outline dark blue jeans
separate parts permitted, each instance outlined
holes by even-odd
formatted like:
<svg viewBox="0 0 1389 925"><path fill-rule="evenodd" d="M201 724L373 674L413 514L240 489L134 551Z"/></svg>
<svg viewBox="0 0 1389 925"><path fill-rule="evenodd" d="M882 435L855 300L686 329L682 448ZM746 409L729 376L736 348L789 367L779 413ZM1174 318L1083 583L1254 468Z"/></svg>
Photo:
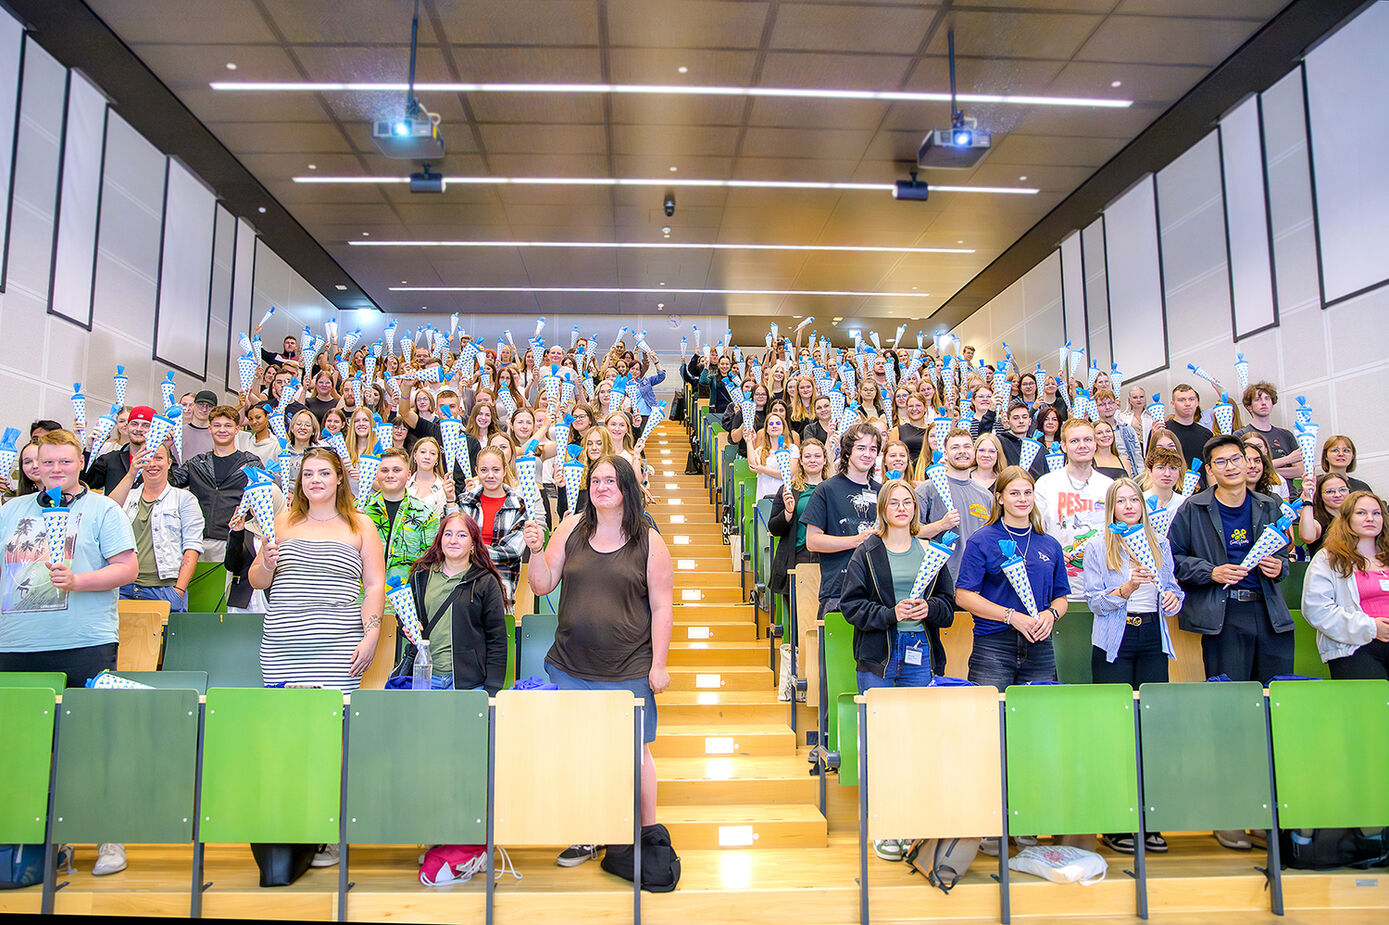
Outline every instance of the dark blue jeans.
<svg viewBox="0 0 1389 925"><path fill-rule="evenodd" d="M1000 632L984 636L975 636L969 662L968 680L982 686L993 686L1001 692L1011 685L1056 679L1055 657L1051 638L1031 644L1020 633L1008 626Z"/></svg>
<svg viewBox="0 0 1389 925"><path fill-rule="evenodd" d="M924 631L906 632L899 631L882 679L870 672L856 671L857 682L860 694L871 688L886 687L928 687L932 679L931 662L931 651L928 637ZM919 653L920 659L916 664L907 664L906 654L910 649Z"/></svg>

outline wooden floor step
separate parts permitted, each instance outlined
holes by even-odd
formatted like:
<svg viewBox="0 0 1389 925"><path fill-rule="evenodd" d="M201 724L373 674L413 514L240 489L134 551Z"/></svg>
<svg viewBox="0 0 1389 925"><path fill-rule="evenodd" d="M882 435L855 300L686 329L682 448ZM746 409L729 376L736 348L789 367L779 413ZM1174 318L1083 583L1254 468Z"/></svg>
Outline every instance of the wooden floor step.
<svg viewBox="0 0 1389 925"><path fill-rule="evenodd" d="M678 615L672 638L674 642L712 642L729 643L733 642L754 643L758 638L758 627L754 626L750 620L746 622L701 622L697 620L681 621ZM765 651L765 642L761 648Z"/></svg>
<svg viewBox="0 0 1389 925"><path fill-rule="evenodd" d="M760 645L755 641L738 641L676 640L671 643L669 653L669 665L673 668L697 668L707 671L718 671L728 668L767 666L768 654L766 643Z"/></svg>
<svg viewBox="0 0 1389 925"><path fill-rule="evenodd" d="M670 830L673 844L683 849L720 848L793 848L824 847L827 843L827 823L814 804L786 803L782 804L692 804L658 805L657 819Z"/></svg>
<svg viewBox="0 0 1389 925"><path fill-rule="evenodd" d="M777 700L775 691L770 689L750 691L694 691L669 689L656 697L659 720L658 730L670 729L679 725L721 725L732 733L736 724L758 724L789 723L790 713L789 703Z"/></svg>
<svg viewBox="0 0 1389 925"><path fill-rule="evenodd" d="M670 689L677 691L770 691L773 683L772 672L766 667L730 667L726 666L703 668L672 666L669 670L671 680Z"/></svg>
<svg viewBox="0 0 1389 925"><path fill-rule="evenodd" d="M807 764L791 753L775 756L719 756L667 758L657 764L658 800L661 804L703 804L714 805L741 804L816 803L818 798L818 780L807 773Z"/></svg>
<svg viewBox="0 0 1389 925"><path fill-rule="evenodd" d="M675 557L673 562L675 566L674 573L676 596L678 600L680 590L686 588L740 588L739 576L728 570L729 561L726 556L722 561L722 570L707 561L702 570L697 568L698 560L685 560ZM689 568L681 568L681 564L688 564Z"/></svg>
<svg viewBox="0 0 1389 925"><path fill-rule="evenodd" d="M745 602L725 603L680 601L678 594L673 608L675 623L709 623L742 622L753 623L753 606Z"/></svg>
<svg viewBox="0 0 1389 925"><path fill-rule="evenodd" d="M657 738L650 748L655 758L698 758L716 756L745 756L786 755L795 753L795 735L785 723L749 724L690 725L667 724L663 722L658 728ZM661 720L666 719L662 711Z"/></svg>
<svg viewBox="0 0 1389 925"><path fill-rule="evenodd" d="M674 600L676 604L703 603L730 604L747 603L747 595L734 581L733 587L701 588L678 588L675 592Z"/></svg>

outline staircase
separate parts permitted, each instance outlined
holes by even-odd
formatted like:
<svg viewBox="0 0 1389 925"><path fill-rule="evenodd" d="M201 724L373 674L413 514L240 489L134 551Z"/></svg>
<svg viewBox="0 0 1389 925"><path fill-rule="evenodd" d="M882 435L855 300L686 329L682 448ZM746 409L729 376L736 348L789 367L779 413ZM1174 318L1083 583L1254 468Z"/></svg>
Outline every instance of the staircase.
<svg viewBox="0 0 1389 925"><path fill-rule="evenodd" d="M791 704L778 702L765 639L758 639L753 608L741 586L702 478L682 474L689 443L682 425L665 421L647 441L646 458L656 469L651 481L654 503L648 507L670 549L674 566L674 628L669 658L670 688L657 697L659 715L658 736L652 747L658 775L658 820L670 829L673 842L682 849L825 847L828 824L818 808L818 785L796 748L796 739L789 725Z"/></svg>

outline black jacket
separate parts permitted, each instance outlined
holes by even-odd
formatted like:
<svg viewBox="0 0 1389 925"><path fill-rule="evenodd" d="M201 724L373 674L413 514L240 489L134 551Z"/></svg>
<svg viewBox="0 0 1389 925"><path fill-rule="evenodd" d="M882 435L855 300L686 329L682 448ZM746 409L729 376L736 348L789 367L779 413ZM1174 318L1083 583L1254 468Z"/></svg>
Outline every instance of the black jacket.
<svg viewBox="0 0 1389 925"><path fill-rule="evenodd" d="M1187 595L1178 620L1182 630L1208 635L1219 634L1223 628L1229 589L1211 579L1213 567L1229 563L1220 513L1215 506L1214 488L1190 496L1173 518L1168 537L1174 558L1175 576ZM1269 579L1256 568L1252 573L1257 576L1264 598L1263 602L1275 633L1292 632L1294 625L1288 606L1274 583L1288 576L1289 543L1274 554L1283 564L1277 579ZM1275 523L1280 516L1280 502L1269 496L1252 491L1251 520L1252 541L1256 541L1267 525Z"/></svg>
<svg viewBox="0 0 1389 925"><path fill-rule="evenodd" d="M798 504L793 508L790 520L785 517L786 511L782 491L774 491L768 522L768 530L772 535L780 538L774 554L769 577L769 591L778 594L789 593L789 572L797 563L818 561L818 554L809 551L803 546L797 547L796 538L799 532ZM799 493L792 490L798 503L801 494L808 494L813 491L813 487L808 487Z"/></svg>
<svg viewBox="0 0 1389 925"><path fill-rule="evenodd" d="M89 469L82 475L82 481L93 489L109 495L112 490L119 485L129 471L131 455L131 444L126 444L115 450L102 454L92 461Z"/></svg>
<svg viewBox="0 0 1389 925"><path fill-rule="evenodd" d="M473 565L463 578L449 614L440 619L451 619L451 639L453 682L455 690L469 690L480 686L493 696L505 685L507 646L504 599L500 583L487 571ZM414 571L409 579L416 610L422 624L427 625L434 615L425 610L425 591L427 583L437 572L422 568Z"/></svg>
<svg viewBox="0 0 1389 925"><path fill-rule="evenodd" d="M898 622L894 609L897 603L887 551L883 539L874 534L853 552L845 571L838 607L854 629L853 648L858 670L883 677L896 640ZM930 643L932 673L940 676L945 670L944 651L939 639L939 629L953 625L955 609L954 584L948 566L943 566L927 596L928 612L923 622Z"/></svg>
<svg viewBox="0 0 1389 925"><path fill-rule="evenodd" d="M213 450L190 458L186 463L171 470L169 481L176 486L189 489L199 502L205 520L204 537L209 539L228 540L230 521L238 506L247 483L247 478L241 467L248 466L263 468L261 457L246 451L233 451L233 467L225 480L218 483L212 459Z"/></svg>

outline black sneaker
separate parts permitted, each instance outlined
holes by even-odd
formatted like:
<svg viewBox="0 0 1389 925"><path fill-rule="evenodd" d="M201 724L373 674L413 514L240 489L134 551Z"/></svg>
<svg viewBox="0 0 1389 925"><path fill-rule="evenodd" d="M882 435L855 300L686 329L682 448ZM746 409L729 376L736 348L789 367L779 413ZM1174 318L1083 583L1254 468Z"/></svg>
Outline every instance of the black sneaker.
<svg viewBox="0 0 1389 925"><path fill-rule="evenodd" d="M1145 850L1156 853L1163 853L1169 850L1168 844L1161 833L1150 832L1146 834L1145 843Z"/></svg>
<svg viewBox="0 0 1389 925"><path fill-rule="evenodd" d="M557 865L566 868L579 866L588 861L596 859L598 855L598 846L589 844L587 845L572 845L560 853L556 860Z"/></svg>
<svg viewBox="0 0 1389 925"><path fill-rule="evenodd" d="M1101 842L1115 852L1131 855L1135 853L1135 836L1131 833L1124 834L1101 834Z"/></svg>

